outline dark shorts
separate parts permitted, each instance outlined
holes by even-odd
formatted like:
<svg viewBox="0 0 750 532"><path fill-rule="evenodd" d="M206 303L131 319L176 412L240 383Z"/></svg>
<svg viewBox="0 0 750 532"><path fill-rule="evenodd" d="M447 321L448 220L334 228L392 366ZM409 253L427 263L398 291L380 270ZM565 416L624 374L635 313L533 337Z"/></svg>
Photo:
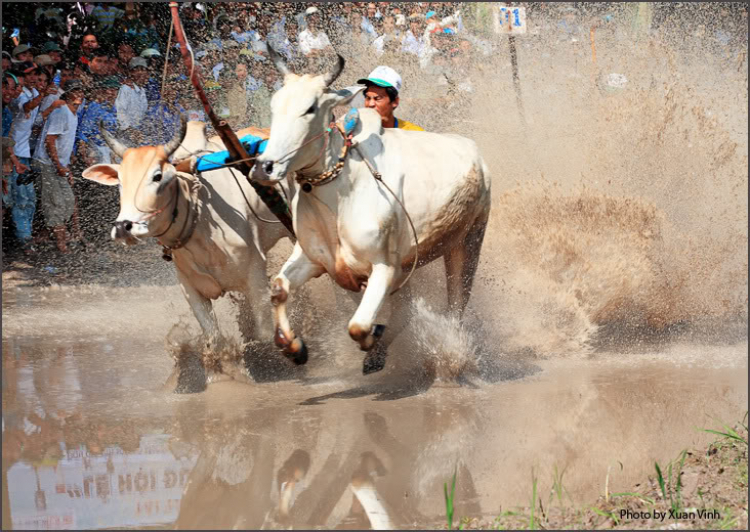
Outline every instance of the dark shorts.
<svg viewBox="0 0 750 532"><path fill-rule="evenodd" d="M55 167L37 162L37 167L41 175L41 193L42 209L47 226L52 228L58 226L66 224L71 218L74 212L75 206L75 196L72 188L67 178L59 176Z"/></svg>

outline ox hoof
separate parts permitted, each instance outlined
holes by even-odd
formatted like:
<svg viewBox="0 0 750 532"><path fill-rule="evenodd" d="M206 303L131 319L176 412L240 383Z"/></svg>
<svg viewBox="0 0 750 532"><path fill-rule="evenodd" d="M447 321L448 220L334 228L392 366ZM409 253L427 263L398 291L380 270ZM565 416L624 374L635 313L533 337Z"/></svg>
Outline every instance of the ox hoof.
<svg viewBox="0 0 750 532"><path fill-rule="evenodd" d="M176 385L174 389L174 394L188 394L199 393L205 391L207 387L207 381L208 379L205 368L201 361L196 357L184 357L179 363L176 369L178 373Z"/></svg>
<svg viewBox="0 0 750 532"><path fill-rule="evenodd" d="M296 365L298 366L306 364L308 360L308 350L301 338L296 338L291 344L288 349L284 350L284 355Z"/></svg>
<svg viewBox="0 0 750 532"><path fill-rule="evenodd" d="M387 350L378 346L367 354L363 362L363 374L367 375L378 372L384 369L386 364L386 360Z"/></svg>

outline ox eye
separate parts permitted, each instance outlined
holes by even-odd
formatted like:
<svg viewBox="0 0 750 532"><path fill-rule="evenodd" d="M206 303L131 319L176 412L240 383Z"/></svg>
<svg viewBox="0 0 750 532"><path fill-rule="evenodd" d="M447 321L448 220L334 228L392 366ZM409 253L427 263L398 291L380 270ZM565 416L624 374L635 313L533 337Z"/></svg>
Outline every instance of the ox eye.
<svg viewBox="0 0 750 532"><path fill-rule="evenodd" d="M314 104L306 111L305 115L313 114L314 113L316 109L315 104Z"/></svg>
<svg viewBox="0 0 750 532"><path fill-rule="evenodd" d="M159 182L161 181L163 176L161 171L154 173L152 180L154 181L152 182Z"/></svg>

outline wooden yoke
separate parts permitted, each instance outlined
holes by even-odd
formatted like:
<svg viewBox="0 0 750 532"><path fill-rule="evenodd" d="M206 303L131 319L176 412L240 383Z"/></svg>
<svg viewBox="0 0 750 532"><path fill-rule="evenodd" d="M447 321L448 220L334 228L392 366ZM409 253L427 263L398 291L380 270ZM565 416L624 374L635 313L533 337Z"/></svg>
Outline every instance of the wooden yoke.
<svg viewBox="0 0 750 532"><path fill-rule="evenodd" d="M236 166L245 177L261 199L294 237L294 233L291 214L289 207L279 192L274 188L261 185L252 180L250 176L253 166L253 160L240 142L238 137L224 120L220 120L215 114L203 90L199 70L196 68L190 53L179 15L179 4L175 2L169 2L176 40L179 44L181 54L188 71L191 75L191 81L210 121L229 152L232 161L237 161Z"/></svg>

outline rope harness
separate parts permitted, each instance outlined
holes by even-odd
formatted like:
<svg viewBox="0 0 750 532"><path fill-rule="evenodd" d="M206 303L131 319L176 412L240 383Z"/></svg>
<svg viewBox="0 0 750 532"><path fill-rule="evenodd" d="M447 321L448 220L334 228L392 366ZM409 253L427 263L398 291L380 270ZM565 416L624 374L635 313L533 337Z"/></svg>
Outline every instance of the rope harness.
<svg viewBox="0 0 750 532"><path fill-rule="evenodd" d="M180 181L177 182L175 187L174 206L170 222L166 229L158 235L153 235L162 247L162 257L165 261L172 262L172 252L185 246L189 241L193 235L199 218L197 208L193 208L197 201L198 192L202 186L199 182L195 181L189 180L177 174L177 179L185 180L192 189L190 196L186 197L187 205L187 213L181 229L175 242L170 245L166 245L161 239L173 226L178 216L179 212L178 208L180 185ZM165 207L151 214L149 218L165 210Z"/></svg>

